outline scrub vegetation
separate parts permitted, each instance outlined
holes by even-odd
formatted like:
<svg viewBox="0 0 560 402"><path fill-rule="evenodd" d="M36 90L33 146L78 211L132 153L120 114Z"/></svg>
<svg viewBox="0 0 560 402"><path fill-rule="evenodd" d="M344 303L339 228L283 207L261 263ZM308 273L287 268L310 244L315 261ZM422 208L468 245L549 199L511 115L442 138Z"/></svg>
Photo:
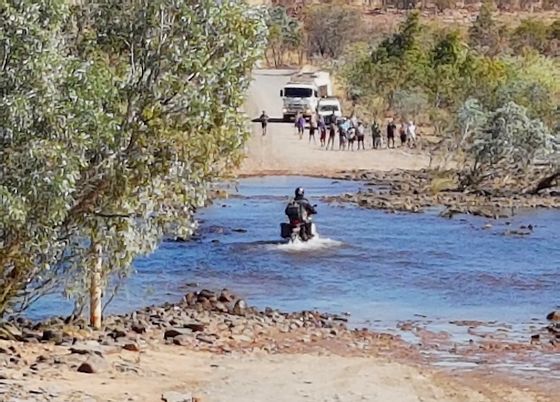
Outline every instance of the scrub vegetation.
<svg viewBox="0 0 560 402"><path fill-rule="evenodd" d="M193 212L205 202L209 183L223 175L240 161L242 146L248 133L245 118L239 111L254 63L261 57L267 30L260 12L239 1L104 0L95 2L78 2L63 0L9 0L0 2L0 258L0 316L19 311L42 295L62 289L76 304L76 315L83 309L90 287L100 289L130 274L132 258L153 251L165 235L187 237L194 227Z"/></svg>
<svg viewBox="0 0 560 402"><path fill-rule="evenodd" d="M407 2L383 3L383 8L393 7L410 10L394 32L378 34L384 28L366 25L367 18L343 17L359 13L362 9L335 1L320 5L311 4L298 8L286 7L286 14L301 23L291 23L301 37L299 41L310 61L319 60L335 72L356 112L367 119L381 121L388 115L404 121L412 119L435 134L436 143L431 145L432 159L438 162L436 167L443 170L453 167L453 175L458 174L459 190L478 190L485 185L501 187L508 186L523 192L539 192L553 186L560 174L559 156L560 98L560 63L558 51L560 20L523 19L516 25L500 23L495 15L501 10L523 10L529 8L529 3L485 1L470 25L441 28L418 10L429 10L431 3ZM323 27L325 43L317 44L315 27ZM437 6L440 11L452 6L440 2ZM542 6L553 9L553 2Z"/></svg>

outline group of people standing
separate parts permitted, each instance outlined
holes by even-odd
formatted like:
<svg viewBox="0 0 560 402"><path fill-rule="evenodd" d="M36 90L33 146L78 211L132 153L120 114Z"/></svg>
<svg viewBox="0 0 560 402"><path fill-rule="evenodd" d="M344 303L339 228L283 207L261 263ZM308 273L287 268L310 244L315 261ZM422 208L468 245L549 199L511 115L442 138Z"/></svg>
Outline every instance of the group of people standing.
<svg viewBox="0 0 560 402"><path fill-rule="evenodd" d="M338 135L338 150L354 150L354 143L357 143L357 150L361 148L365 150L365 126L354 114L351 118L341 117L336 117L334 115L320 115L316 113L312 113L309 122L309 142L316 142L315 133L319 131L320 139L320 145L327 150L334 150L337 133ZM303 135L305 130L306 121L303 115L297 114L295 121L295 127L300 139L303 139Z"/></svg>
<svg viewBox="0 0 560 402"><path fill-rule="evenodd" d="M411 148L416 147L417 128L412 120L406 123L402 121L398 130L398 135L401 143L401 147L404 147L406 145ZM397 126L393 118L388 123L386 128L387 146L389 148L395 148L395 138L397 134ZM381 132L378 126L376 128L377 133L371 133L374 137L374 148L376 148L376 136L379 140L379 146L381 146Z"/></svg>
<svg viewBox="0 0 560 402"><path fill-rule="evenodd" d="M320 137L320 143L321 147L327 150L334 150L335 142L338 133L338 150L354 150L354 143L357 142L357 150L365 149L364 141L366 128L364 123L357 118L354 114L349 118L343 117L337 117L333 115L320 115L316 113L312 113L309 122L309 142L313 141L316 145L315 133L319 131ZM395 148L395 138L398 134L401 147L407 146L413 149L417 144L417 128L413 121L402 122L398 128L393 118L387 123L386 132L387 148ZM371 126L372 144L374 149L379 149L383 148L383 142L381 129L378 123L374 121ZM306 120L302 113L296 115L294 125L301 141L304 134L306 126ZM266 135L269 117L264 110L259 118L262 126L262 136Z"/></svg>

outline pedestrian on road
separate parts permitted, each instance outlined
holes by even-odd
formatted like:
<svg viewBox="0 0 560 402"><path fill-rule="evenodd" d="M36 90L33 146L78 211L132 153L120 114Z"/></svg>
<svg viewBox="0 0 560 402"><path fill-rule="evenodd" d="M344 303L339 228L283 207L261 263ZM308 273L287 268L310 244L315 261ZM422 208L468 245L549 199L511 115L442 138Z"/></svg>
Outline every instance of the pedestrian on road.
<svg viewBox="0 0 560 402"><path fill-rule="evenodd" d="M331 150L335 149L334 148L334 145L336 133L336 127L335 120L334 117L331 121L329 129L329 136L328 141L326 147L327 151L329 148L329 143L331 146Z"/></svg>
<svg viewBox="0 0 560 402"><path fill-rule="evenodd" d="M413 121L412 120L408 122L407 128L407 132L406 130L407 136L408 146L412 148L412 147L416 147L416 126L415 126Z"/></svg>
<svg viewBox="0 0 560 402"><path fill-rule="evenodd" d="M320 115L319 118L318 125L320 133L320 143L321 147L324 147L326 142L327 126L323 115Z"/></svg>
<svg viewBox="0 0 560 402"><path fill-rule="evenodd" d="M269 117L264 110L263 110L261 115L260 115L259 119L261 123L262 130L262 134L264 137L267 133L267 126L269 119Z"/></svg>
<svg viewBox="0 0 560 402"><path fill-rule="evenodd" d="M312 137L313 139L314 144L316 144L315 133L318 127L317 117L318 116L314 113L313 112L310 118L309 137L309 142L310 144Z"/></svg>
<svg viewBox="0 0 560 402"><path fill-rule="evenodd" d="M360 143L361 145L363 150L365 150L364 140L365 138L365 128L364 124L360 121L359 123L358 121L357 134L357 149L360 150Z"/></svg>
<svg viewBox="0 0 560 402"><path fill-rule="evenodd" d="M379 125L376 121L374 121L374 125L372 129L372 142L373 140L372 147L375 149L380 149L382 146L382 134Z"/></svg>
<svg viewBox="0 0 560 402"><path fill-rule="evenodd" d="M395 148L395 135L397 127L396 126L393 119L391 119L387 126L387 144L388 148L394 148ZM391 143L392 143L392 147L391 147Z"/></svg>
<svg viewBox="0 0 560 402"><path fill-rule="evenodd" d="M300 140L302 139L305 127L305 118L300 114L295 123L297 128L297 130Z"/></svg>
<svg viewBox="0 0 560 402"><path fill-rule="evenodd" d="M347 135L347 121L345 121L340 123L338 127L339 135L339 150L344 150L346 149Z"/></svg>
<svg viewBox="0 0 560 402"><path fill-rule="evenodd" d="M401 147L404 147L406 143L407 139L406 128L404 123L401 123L399 133L401 143Z"/></svg>

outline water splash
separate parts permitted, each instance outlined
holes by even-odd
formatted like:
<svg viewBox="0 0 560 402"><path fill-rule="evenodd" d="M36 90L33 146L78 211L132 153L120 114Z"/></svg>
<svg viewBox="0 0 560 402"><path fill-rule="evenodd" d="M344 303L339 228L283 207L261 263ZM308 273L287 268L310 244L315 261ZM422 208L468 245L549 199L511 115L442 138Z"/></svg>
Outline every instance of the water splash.
<svg viewBox="0 0 560 402"><path fill-rule="evenodd" d="M287 252L301 252L317 250L325 249L339 246L343 245L343 242L336 240L328 238L321 238L319 234L317 233L310 241L304 242L298 240L293 243L289 242L284 244L276 245L275 248L282 251Z"/></svg>

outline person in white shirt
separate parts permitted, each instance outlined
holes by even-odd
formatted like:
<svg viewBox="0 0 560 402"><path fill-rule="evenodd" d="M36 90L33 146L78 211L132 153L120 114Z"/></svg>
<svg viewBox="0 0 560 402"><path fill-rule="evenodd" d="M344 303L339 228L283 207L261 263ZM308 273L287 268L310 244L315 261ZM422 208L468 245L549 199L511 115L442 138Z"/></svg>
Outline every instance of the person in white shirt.
<svg viewBox="0 0 560 402"><path fill-rule="evenodd" d="M416 126L415 126L413 121L409 121L409 122L406 129L408 146L411 147L415 147L416 145Z"/></svg>

